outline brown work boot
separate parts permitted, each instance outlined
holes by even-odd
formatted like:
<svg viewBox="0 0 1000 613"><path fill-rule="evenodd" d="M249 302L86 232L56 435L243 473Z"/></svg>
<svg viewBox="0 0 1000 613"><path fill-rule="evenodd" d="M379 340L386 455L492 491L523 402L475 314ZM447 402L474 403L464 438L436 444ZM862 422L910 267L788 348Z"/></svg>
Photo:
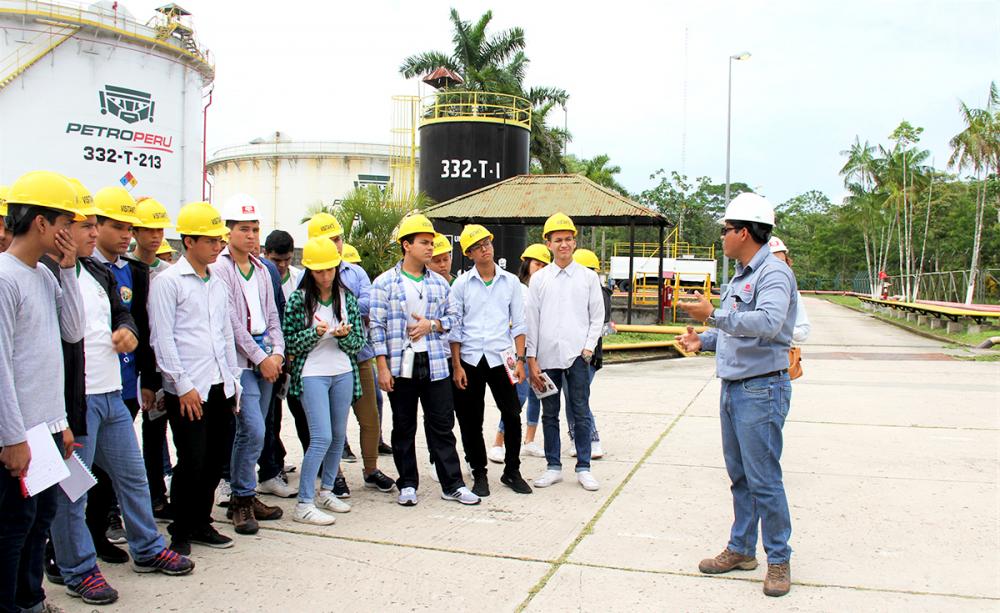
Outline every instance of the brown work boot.
<svg viewBox="0 0 1000 613"><path fill-rule="evenodd" d="M748 556L726 549L714 558L702 560L699 564L699 571L706 574L719 574L728 572L735 569L744 570L752 570L756 568L758 564L755 557Z"/></svg>
<svg viewBox="0 0 1000 613"><path fill-rule="evenodd" d="M790 572L790 562L776 564L769 564L763 588L765 595L773 597L779 597L787 594L790 590L791 583Z"/></svg>
<svg viewBox="0 0 1000 613"><path fill-rule="evenodd" d="M269 506L264 504L257 496L253 496L251 500L251 505L254 517L259 521L275 520L280 519L283 515L283 510L277 506Z"/></svg>
<svg viewBox="0 0 1000 613"><path fill-rule="evenodd" d="M249 496L234 496L231 501L232 517L235 531L239 534L244 534L249 535L257 533L259 528L257 521L254 516L254 512L252 503L253 497Z"/></svg>

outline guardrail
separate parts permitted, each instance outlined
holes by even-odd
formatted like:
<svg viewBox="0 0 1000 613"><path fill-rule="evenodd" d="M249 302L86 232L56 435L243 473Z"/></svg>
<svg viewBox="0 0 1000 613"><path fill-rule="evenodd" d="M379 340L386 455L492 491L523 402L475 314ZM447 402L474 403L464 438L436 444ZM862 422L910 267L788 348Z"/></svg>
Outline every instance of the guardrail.
<svg viewBox="0 0 1000 613"><path fill-rule="evenodd" d="M421 125L441 122L464 121L482 121L512 124L531 130L532 108L531 101L514 95L499 93L471 91L452 91L444 90L423 98L423 110L421 116Z"/></svg>
<svg viewBox="0 0 1000 613"><path fill-rule="evenodd" d="M389 158L393 153L391 145L367 143L358 143L323 141L294 141L292 142L272 142L254 143L224 147L214 152L207 163L211 164L239 159L247 159L263 157L324 157L357 155L382 157Z"/></svg>
<svg viewBox="0 0 1000 613"><path fill-rule="evenodd" d="M855 295L859 300L865 303L920 314L929 315L939 318L946 318L956 323L961 319L971 319L978 324L991 323L1000 323L1000 311L988 311L928 304L877 299L867 296Z"/></svg>

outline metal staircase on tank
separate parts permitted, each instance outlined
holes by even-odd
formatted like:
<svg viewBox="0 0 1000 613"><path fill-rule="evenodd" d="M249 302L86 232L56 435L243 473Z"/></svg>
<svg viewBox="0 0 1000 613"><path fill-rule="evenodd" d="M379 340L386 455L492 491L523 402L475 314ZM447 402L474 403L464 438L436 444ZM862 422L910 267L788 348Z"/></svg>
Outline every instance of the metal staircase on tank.
<svg viewBox="0 0 1000 613"><path fill-rule="evenodd" d="M48 29L37 32L35 36L26 41L17 41L21 46L4 58L0 59L0 90L6 87L32 66L62 44L71 38L81 28L76 25L71 25L45 20L36 21Z"/></svg>

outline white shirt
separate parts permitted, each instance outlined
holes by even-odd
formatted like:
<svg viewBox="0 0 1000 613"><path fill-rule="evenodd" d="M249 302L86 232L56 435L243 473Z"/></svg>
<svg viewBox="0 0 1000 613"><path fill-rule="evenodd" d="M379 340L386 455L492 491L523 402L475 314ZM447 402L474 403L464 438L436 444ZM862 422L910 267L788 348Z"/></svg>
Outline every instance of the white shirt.
<svg viewBox="0 0 1000 613"><path fill-rule="evenodd" d="M811 331L811 324L807 314L805 306L800 293L796 308L796 314L793 331L792 340L798 343L806 341Z"/></svg>
<svg viewBox="0 0 1000 613"><path fill-rule="evenodd" d="M237 270L240 287L246 300L249 313L250 325L249 331L251 335L259 335L264 333L267 328L267 324L260 299L259 280L259 275L255 274L255 267L251 262L250 269L250 274L249 278L245 277L240 269Z"/></svg>
<svg viewBox="0 0 1000 613"><path fill-rule="evenodd" d="M340 349L338 339L332 335L333 330L346 320L346 299L342 288L340 294L341 311L336 317L333 312L332 304L326 305L318 302L313 322L315 327L317 317L328 324L328 330L309 353L303 366L302 377L315 376L334 376L352 372L352 366L349 357Z"/></svg>
<svg viewBox="0 0 1000 613"><path fill-rule="evenodd" d="M449 297L449 312L455 316L454 323L449 333L449 341L461 344L461 359L468 364L475 366L485 357L489 366L495 368L503 363L500 354L511 349L514 344L514 338L526 333L524 314L523 288L517 277L496 266L494 276L487 286L475 267L457 279L453 285Z"/></svg>
<svg viewBox="0 0 1000 613"><path fill-rule="evenodd" d="M415 326L418 322L413 317L413 313L417 313L422 314L426 312L427 304L426 293L423 279L418 282L414 281L404 274L402 275L406 304L410 311L407 315L407 326ZM428 352L426 335L415 342L411 342L411 346L415 352Z"/></svg>
<svg viewBox="0 0 1000 613"><path fill-rule="evenodd" d="M85 363L85 391L86 395L101 394L122 390L122 384L119 359L113 347L112 340L110 300L106 291L94 277L84 267L80 266L79 284L83 300L85 316L85 335L84 339Z"/></svg>
<svg viewBox="0 0 1000 613"><path fill-rule="evenodd" d="M584 350L594 351L602 332L604 321L604 302L598 276L595 272L573 261L564 269L553 263L536 272L530 279L527 305L525 310L528 329L526 340L526 353L528 357L536 357L540 369L567 369Z"/></svg>
<svg viewBox="0 0 1000 613"><path fill-rule="evenodd" d="M234 396L241 371L238 367L233 333L228 311L229 303L227 284L213 275L204 280L194 271L185 256L152 281L148 305L151 331L151 344L155 353L158 366L163 375L163 387L167 392L180 396L193 389L197 390L203 402L207 400L211 386L223 382L226 397Z"/></svg>
<svg viewBox="0 0 1000 613"><path fill-rule="evenodd" d="M282 280L282 284L281 286L286 302L289 298L292 292L298 288L304 273L304 270L298 268L290 265L287 274Z"/></svg>

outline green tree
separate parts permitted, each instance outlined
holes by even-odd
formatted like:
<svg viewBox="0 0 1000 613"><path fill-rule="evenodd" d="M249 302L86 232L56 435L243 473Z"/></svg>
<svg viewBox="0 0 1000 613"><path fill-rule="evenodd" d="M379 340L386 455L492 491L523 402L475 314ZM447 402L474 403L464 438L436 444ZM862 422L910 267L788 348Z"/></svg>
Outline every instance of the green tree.
<svg viewBox="0 0 1000 613"><path fill-rule="evenodd" d="M602 186L613 190L624 196L628 196L627 190L617 182L616 176L621 173L621 167L617 165L610 165L610 156L606 154L597 155L589 159L581 159L571 154L566 156L564 162L567 172L574 174L579 174Z"/></svg>

